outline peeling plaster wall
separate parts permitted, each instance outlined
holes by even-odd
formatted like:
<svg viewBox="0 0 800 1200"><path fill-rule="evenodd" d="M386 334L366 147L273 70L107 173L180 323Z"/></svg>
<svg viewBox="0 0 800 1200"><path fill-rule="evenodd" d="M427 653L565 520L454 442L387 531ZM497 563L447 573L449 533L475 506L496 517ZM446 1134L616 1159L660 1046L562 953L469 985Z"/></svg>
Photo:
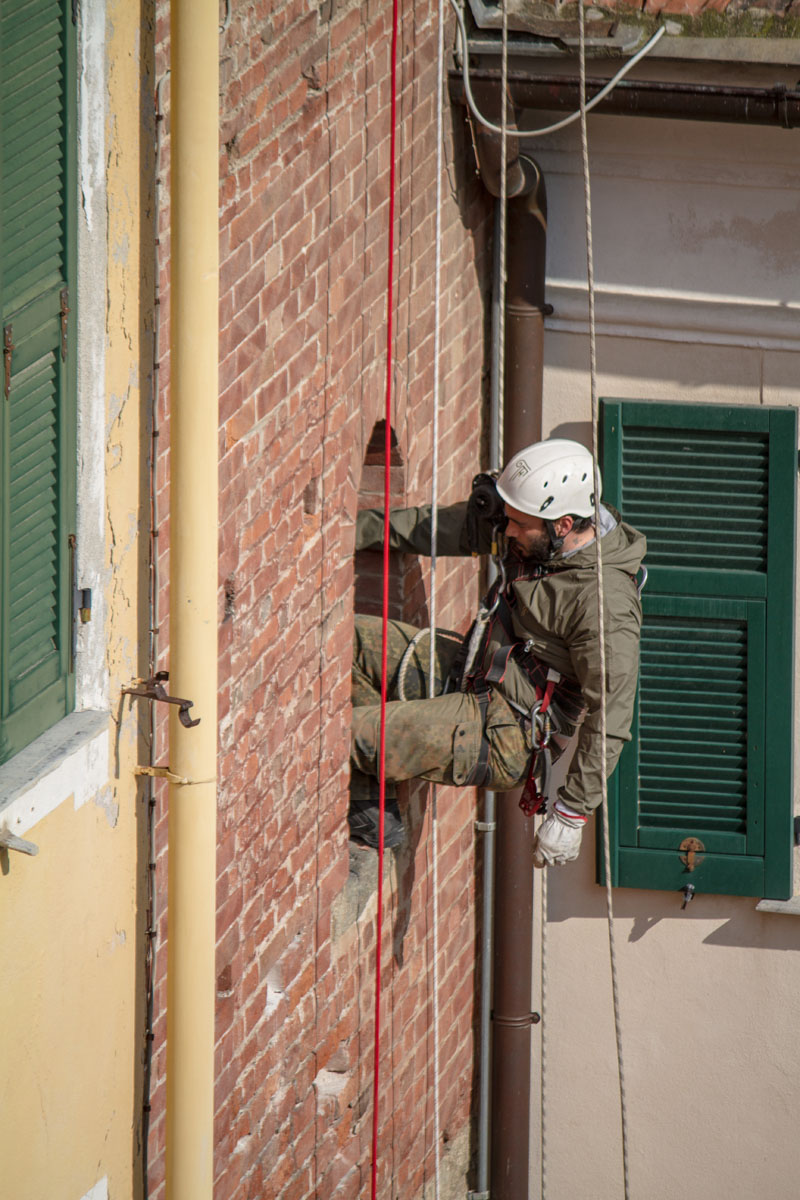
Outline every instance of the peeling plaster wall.
<svg viewBox="0 0 800 1200"><path fill-rule="evenodd" d="M147 757L142 734L149 714L120 699L120 687L145 670L148 622L146 601L147 507L143 409L149 402L152 237L148 229L152 167L146 104L150 95L140 9L121 0L83 0L79 8L78 231L78 524L77 584L93 590L92 622L77 628L76 711L0 770L0 819L39 847L36 857L0 852L0 939L4 951L0 1012L5 1047L0 1077L2 1194L26 1200L86 1200L138 1196L144 989L139 911L143 911L138 846L145 842L133 766Z"/></svg>
<svg viewBox="0 0 800 1200"><path fill-rule="evenodd" d="M800 134L686 123L597 118L590 121L600 395L735 404L800 405L800 323L796 296L800 256L797 228ZM800 965L797 916L756 911L754 899L698 895L685 913L671 893L617 889L615 905L631 1158L631 1194L657 1200L793 1196L800 1164L796 1127L800 1057L796 1033L800 1019ZM622 1194L619 1112L604 893L595 883L592 835L578 862L549 874L548 1013L535 1038L534 1095L539 1091L539 1036L548 1036L547 1126L549 1194L609 1200ZM544 427L547 434L589 438L589 393L582 193L578 134L564 135L537 148L549 194L548 299L556 308L547 324ZM530 1196L541 1195L537 1178Z"/></svg>

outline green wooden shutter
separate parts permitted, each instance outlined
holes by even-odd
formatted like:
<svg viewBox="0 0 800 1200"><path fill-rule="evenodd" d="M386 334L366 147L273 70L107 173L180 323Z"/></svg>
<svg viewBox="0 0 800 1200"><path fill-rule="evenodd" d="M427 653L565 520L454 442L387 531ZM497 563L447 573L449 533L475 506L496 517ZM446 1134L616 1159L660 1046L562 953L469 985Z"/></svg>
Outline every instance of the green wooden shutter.
<svg viewBox="0 0 800 1200"><path fill-rule="evenodd" d="M62 310L75 307L75 35L69 0L4 0L0 9L0 283L5 369L10 355L10 377L3 373L0 469L2 512L0 519L0 762L5 760L66 714L73 705L71 535L74 530L75 488L75 311L62 322Z"/></svg>
<svg viewBox="0 0 800 1200"><path fill-rule="evenodd" d="M795 481L797 470L797 419L796 410L685 404L602 401L602 462L605 498L647 536L649 577L644 593L639 691L632 743L625 748L609 790L613 882L623 886L679 890L691 882L698 891L786 898L792 893L792 719L794 672ZM682 860L681 842L696 837L703 845L691 872Z"/></svg>

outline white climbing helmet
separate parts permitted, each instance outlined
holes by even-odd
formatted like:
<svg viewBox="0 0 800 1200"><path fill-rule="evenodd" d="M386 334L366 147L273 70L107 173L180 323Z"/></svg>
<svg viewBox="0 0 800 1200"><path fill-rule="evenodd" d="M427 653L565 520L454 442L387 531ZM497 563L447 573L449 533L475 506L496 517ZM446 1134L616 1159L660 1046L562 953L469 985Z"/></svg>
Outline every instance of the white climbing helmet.
<svg viewBox="0 0 800 1200"><path fill-rule="evenodd" d="M567 514L588 517L594 515L593 457L581 443L563 439L551 439L536 443L521 450L510 459L497 481L497 491L505 503L524 513L541 517L546 520L555 520Z"/></svg>

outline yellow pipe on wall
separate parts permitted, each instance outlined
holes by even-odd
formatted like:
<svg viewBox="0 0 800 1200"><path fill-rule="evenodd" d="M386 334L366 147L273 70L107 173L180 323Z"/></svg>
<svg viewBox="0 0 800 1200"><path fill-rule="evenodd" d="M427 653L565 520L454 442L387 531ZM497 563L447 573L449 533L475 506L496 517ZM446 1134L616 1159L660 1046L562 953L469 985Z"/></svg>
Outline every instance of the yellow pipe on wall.
<svg viewBox="0 0 800 1200"><path fill-rule="evenodd" d="M189 782L169 787L166 1178L167 1200L212 1200L213 1176L216 835L218 428L218 0L171 0L171 310L170 693L193 701L192 715L201 718L198 726L188 729L179 723L177 709L171 706L169 763L173 774Z"/></svg>

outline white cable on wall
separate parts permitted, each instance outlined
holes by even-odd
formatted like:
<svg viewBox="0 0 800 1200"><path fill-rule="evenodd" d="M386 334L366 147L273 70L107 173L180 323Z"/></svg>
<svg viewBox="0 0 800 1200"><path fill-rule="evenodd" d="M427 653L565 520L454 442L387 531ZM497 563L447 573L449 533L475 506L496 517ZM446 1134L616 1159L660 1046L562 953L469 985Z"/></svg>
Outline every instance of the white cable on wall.
<svg viewBox="0 0 800 1200"><path fill-rule="evenodd" d="M469 55L468 42L463 14L456 0L450 0L457 19L461 46L462 72L467 103L474 116L481 124L492 132L506 136L526 139L539 137L556 132L581 119L581 109L555 123L543 128L532 130L504 130L502 126L497 126L481 114L474 99L469 76ZM667 30L662 25L638 52L628 60L592 100L582 106L586 114L602 102L643 57L647 55L664 35ZM585 75L580 94L585 100Z"/></svg>

